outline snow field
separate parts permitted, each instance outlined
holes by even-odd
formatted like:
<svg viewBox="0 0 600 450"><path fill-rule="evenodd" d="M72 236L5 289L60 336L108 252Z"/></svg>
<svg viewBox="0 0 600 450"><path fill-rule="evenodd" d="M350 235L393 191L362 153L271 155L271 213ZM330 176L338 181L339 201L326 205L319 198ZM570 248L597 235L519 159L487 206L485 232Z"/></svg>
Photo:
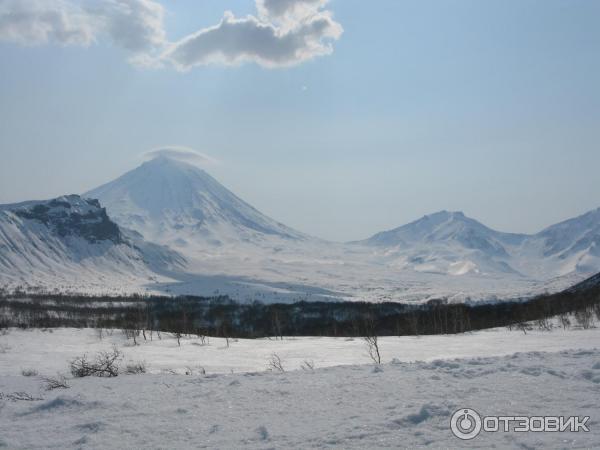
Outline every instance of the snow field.
<svg viewBox="0 0 600 450"><path fill-rule="evenodd" d="M88 378L69 380L71 388L44 391L36 377L9 375L0 377L0 445L13 449L58 448L211 448L230 449L253 448L472 448L597 448L600 444L600 350L581 350L552 353L534 352L487 358L472 358L410 363L387 363L375 369L372 365L342 366L303 371L196 376L159 374L125 375L114 378ZM483 433L472 441L460 441L450 433L449 422L454 410L471 407L485 415L569 415L590 416L590 433ZM33 400L23 400L28 394Z"/></svg>
<svg viewBox="0 0 600 450"><path fill-rule="evenodd" d="M121 330L104 330L100 339L98 330L60 328L44 330L37 329L21 330L13 329L7 334L0 337L0 375L19 375L22 369L33 369L50 376L58 372L67 373L69 360L86 353L90 356L102 350L110 350L115 345L124 355L123 362L145 362L149 373L174 372L183 374L190 368L197 369L203 368L207 374L221 374L266 371L271 354L277 354L282 360L286 371L298 370L305 361L313 361L316 368L344 365L371 363L365 343L361 338L299 337L286 337L282 340L268 339L231 339L228 348L225 339L208 337L205 345L197 336L183 337L179 347L176 339L170 333L162 333L160 340L155 332L151 340L148 332L146 342L141 335L137 338L138 345L127 339ZM506 355L518 352L544 351L551 352L572 349L592 349L600 346L600 328L564 330L556 327L551 331L529 330L526 335L519 331L500 328L464 334L427 336L379 337L379 343L383 363L395 360L407 362L454 358Z"/></svg>

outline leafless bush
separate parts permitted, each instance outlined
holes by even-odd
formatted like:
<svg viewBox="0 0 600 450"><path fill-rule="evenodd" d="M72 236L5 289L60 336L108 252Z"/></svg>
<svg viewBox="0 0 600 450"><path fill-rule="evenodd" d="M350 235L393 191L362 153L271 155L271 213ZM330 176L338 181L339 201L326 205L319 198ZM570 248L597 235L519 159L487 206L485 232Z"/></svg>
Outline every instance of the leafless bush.
<svg viewBox="0 0 600 450"><path fill-rule="evenodd" d="M126 365L124 373L128 374L139 374L146 373L147 369L146 365L144 361L140 361L138 362L131 362Z"/></svg>
<svg viewBox="0 0 600 450"><path fill-rule="evenodd" d="M268 362L268 367L270 370L277 371L282 373L285 372L281 358L277 354L273 353L270 358Z"/></svg>
<svg viewBox="0 0 600 450"><path fill-rule="evenodd" d="M70 364L70 369L73 376L78 377L94 376L103 377L114 377L118 376L119 372L118 362L122 356L121 352L115 347L110 351L102 351L97 354L93 361L89 360L86 355L73 359Z"/></svg>
<svg viewBox="0 0 600 450"><path fill-rule="evenodd" d="M371 318L367 318L364 325L365 331L363 339L366 345L368 354L375 364L381 364L381 357L379 348L378 337L376 331L375 321Z"/></svg>
<svg viewBox="0 0 600 450"><path fill-rule="evenodd" d="M25 392L16 392L8 394L4 394L0 392L0 400L8 400L13 402L20 401L39 401L44 400L40 397L33 397L32 395Z"/></svg>
<svg viewBox="0 0 600 450"><path fill-rule="evenodd" d="M59 374L55 377L42 377L42 381L44 382L44 386L47 391L58 389L66 389L70 388L69 383L68 385L65 375Z"/></svg>
<svg viewBox="0 0 600 450"><path fill-rule="evenodd" d="M310 360L305 360L300 366L302 370L307 371L314 371L315 367L314 361Z"/></svg>
<svg viewBox="0 0 600 450"><path fill-rule="evenodd" d="M185 375L202 375L202 376L206 375L206 371L205 370L202 366L199 365L194 368L195 367L187 366L185 368Z"/></svg>
<svg viewBox="0 0 600 450"><path fill-rule="evenodd" d="M39 374L37 370L33 369L22 369L21 372L22 376L29 377L37 376Z"/></svg>
<svg viewBox="0 0 600 450"><path fill-rule="evenodd" d="M561 314L559 317L560 322L562 327L566 330L567 329L571 326L571 322L569 318L568 314Z"/></svg>

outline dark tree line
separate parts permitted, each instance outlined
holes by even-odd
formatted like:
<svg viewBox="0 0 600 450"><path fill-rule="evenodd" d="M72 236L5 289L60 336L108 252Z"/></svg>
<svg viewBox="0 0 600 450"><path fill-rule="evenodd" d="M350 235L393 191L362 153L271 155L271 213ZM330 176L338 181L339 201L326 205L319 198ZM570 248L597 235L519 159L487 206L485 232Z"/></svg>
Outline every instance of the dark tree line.
<svg viewBox="0 0 600 450"><path fill-rule="evenodd" d="M22 293L0 295L0 326L51 328L56 327L78 327L124 329L132 339L152 339L155 332L169 332L179 336L188 335L246 338L296 336L362 336L451 334L502 326L517 327L533 320L543 327L551 317L572 314L584 328L600 318L600 286L591 286L581 289L570 290L554 294L539 296L529 300L454 304L439 300L420 305L394 303L342 302L301 302L289 304L237 303L224 296L217 297L105 296L87 296L48 294L28 294Z"/></svg>

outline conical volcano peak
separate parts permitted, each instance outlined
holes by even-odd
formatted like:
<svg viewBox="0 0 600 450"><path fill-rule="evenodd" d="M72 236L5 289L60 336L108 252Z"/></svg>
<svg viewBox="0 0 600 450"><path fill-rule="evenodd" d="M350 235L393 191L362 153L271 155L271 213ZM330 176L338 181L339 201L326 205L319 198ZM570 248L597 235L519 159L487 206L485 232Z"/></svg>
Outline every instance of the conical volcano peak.
<svg viewBox="0 0 600 450"><path fill-rule="evenodd" d="M287 239L302 238L304 235L281 224L264 215L235 195L202 169L193 164L163 155L159 155L113 181L88 192L86 195L100 200L107 208L110 215L122 226L136 230L146 237L161 243L188 245L192 241L201 241L219 245L230 242L263 240L265 236L275 236Z"/></svg>

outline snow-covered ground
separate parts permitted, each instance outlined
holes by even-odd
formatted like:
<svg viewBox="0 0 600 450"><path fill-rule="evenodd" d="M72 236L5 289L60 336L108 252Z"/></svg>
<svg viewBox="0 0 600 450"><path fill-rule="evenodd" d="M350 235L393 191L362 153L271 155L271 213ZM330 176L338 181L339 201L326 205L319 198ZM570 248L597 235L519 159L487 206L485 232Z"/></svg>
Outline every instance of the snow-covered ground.
<svg viewBox="0 0 600 450"><path fill-rule="evenodd" d="M121 331L114 330L110 336L105 330L101 340L96 329L51 329L44 331L38 329L14 330L0 339L0 371L1 375L19 375L22 369L35 369L39 372L50 375L60 372L68 372L68 361L85 353L92 355L102 350L109 350L115 345L124 353L124 363L144 361L150 373L173 371L184 374L190 367L195 371L203 368L207 374L223 374L265 371L271 354L276 354L282 359L285 370L299 370L304 361L312 361L317 368L342 365L365 364L370 362L364 341L360 338L292 337L281 340L261 339L231 339L228 348L224 339L211 337L204 346L198 337L182 338L180 347L173 335L162 333L160 340L155 333L152 341L139 337L135 346L132 340L127 340ZM520 331L509 331L503 328L463 334L427 336L379 337L379 343L383 362L389 362L394 359L406 362L468 357L498 356L521 352L540 351L553 352L572 349L587 349L600 347L600 328L563 330L557 327L552 331L530 331L525 335Z"/></svg>
<svg viewBox="0 0 600 450"><path fill-rule="evenodd" d="M132 347L118 331L100 340L95 330L60 329L51 331L13 330L0 337L0 446L13 449L52 448L413 448L423 446L433 448L597 448L600 444L600 352L597 348L600 329L524 333L499 329L453 336L387 337L380 340L384 364L377 368L369 362L361 339L307 338L232 341L228 349L220 338L202 346L197 338L184 339L180 348L170 335ZM450 433L450 417L457 409L470 407L485 415L566 415L589 416L590 433L483 433L470 442L460 441ZM53 375L58 371L66 372L70 357L109 348L115 343L124 354L124 362L145 360L151 373L107 378L68 379L70 388L46 391L39 376L23 376L20 371L34 368L41 375ZM286 373L267 371L267 361L273 352L281 357ZM314 360L315 370L297 370L304 360ZM188 365L193 375L182 375Z"/></svg>

